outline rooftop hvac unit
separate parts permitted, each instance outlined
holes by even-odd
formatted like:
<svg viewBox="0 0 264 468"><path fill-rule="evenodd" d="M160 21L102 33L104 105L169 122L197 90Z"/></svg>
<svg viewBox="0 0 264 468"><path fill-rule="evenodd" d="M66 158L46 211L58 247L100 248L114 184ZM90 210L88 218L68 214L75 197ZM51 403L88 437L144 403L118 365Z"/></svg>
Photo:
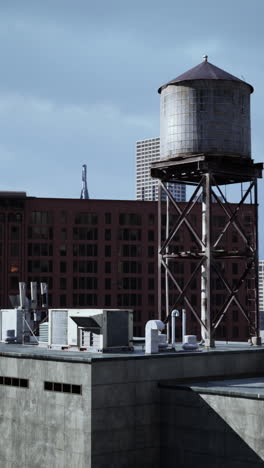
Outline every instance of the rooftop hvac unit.
<svg viewBox="0 0 264 468"><path fill-rule="evenodd" d="M22 322L23 318L22 314L22 310L17 308L13 309L0 309L0 341L8 342L12 342L16 341L18 343L22 343ZM27 326L25 326L24 336L25 342L30 342L30 332ZM30 318L30 314L25 312L25 317L30 326L32 326Z"/></svg>
<svg viewBox="0 0 264 468"><path fill-rule="evenodd" d="M133 330L133 310L107 309L49 309L49 346L56 346L60 347L65 346L78 346L92 352L105 352L120 349L124 350L132 348Z"/></svg>
<svg viewBox="0 0 264 468"><path fill-rule="evenodd" d="M44 343L48 344L48 322L44 322L39 325L39 341L40 343Z"/></svg>

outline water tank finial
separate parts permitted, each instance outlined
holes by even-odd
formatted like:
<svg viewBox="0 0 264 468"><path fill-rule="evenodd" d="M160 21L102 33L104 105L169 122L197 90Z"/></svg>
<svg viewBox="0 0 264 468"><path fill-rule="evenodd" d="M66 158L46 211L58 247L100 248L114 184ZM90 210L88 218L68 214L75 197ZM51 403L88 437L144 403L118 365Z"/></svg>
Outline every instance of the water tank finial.
<svg viewBox="0 0 264 468"><path fill-rule="evenodd" d="M204 62L207 62L208 60L208 55L204 55L203 58Z"/></svg>

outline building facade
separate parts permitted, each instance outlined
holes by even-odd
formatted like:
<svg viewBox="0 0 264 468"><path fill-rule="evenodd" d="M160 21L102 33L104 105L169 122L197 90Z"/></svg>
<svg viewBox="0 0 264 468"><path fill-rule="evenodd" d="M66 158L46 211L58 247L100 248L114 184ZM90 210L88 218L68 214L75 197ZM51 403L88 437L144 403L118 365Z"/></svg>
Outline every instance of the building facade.
<svg viewBox="0 0 264 468"><path fill-rule="evenodd" d="M160 138L154 138L150 139L142 140L136 143L136 196L137 200L156 201L158 200L158 179L153 179L150 174L150 168L152 163L160 159ZM186 186L182 184L170 184L170 190L176 201L186 201Z"/></svg>
<svg viewBox="0 0 264 468"><path fill-rule="evenodd" d="M10 307L9 295L18 294L18 281L25 281L29 287L31 281L47 282L49 287L49 303L51 307L58 308L66 307L103 308L130 308L134 310L134 335L143 335L146 321L159 317L158 301L158 202L106 200L90 200L39 198L27 197L25 193L9 193L1 192L0 197L0 299L1 309ZM184 258L184 252L195 251L195 240L183 225L174 238L171 252L183 252L182 259L177 258L173 264L178 283L183 287L196 267L199 254L191 260ZM218 327L216 338L231 340L244 340L248 338L248 324L233 301L224 319ZM242 260L236 259L229 262L220 258L219 265L224 273L231 288L239 281L243 267ZM219 278L212 274L212 287L214 291L212 309L212 315L216 314L225 302L226 290ZM238 234L231 226L226 231L222 239L221 249L239 250L244 245ZM199 274L190 284L187 291L188 297L199 315L201 282ZM217 204L213 215L214 237L218 236L227 221L224 211ZM253 307L250 298L251 292L251 279L247 278L238 294L239 301L249 309ZM187 309L187 333L200 335L200 326L183 302L177 306ZM201 226L201 204L197 203L190 214L189 220L199 233ZM251 205L245 205L241 220L251 234L254 211ZM165 278L163 273L162 278L162 317L165 317ZM174 303L180 292L175 288L171 290L169 301L171 307ZM165 215L163 215L161 238L165 238ZM181 203L182 210L186 203ZM166 203L163 207L165 213Z"/></svg>
<svg viewBox="0 0 264 468"><path fill-rule="evenodd" d="M259 260L259 309L260 311L264 311L264 260Z"/></svg>

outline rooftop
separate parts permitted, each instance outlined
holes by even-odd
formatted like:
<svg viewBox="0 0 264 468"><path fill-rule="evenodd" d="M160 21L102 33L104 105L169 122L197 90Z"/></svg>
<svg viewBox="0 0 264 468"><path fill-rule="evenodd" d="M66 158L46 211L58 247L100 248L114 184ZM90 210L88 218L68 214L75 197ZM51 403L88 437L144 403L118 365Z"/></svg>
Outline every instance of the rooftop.
<svg viewBox="0 0 264 468"><path fill-rule="evenodd" d="M113 360L136 359L161 359L165 357L176 358L181 358L182 356L191 355L192 357L211 354L236 353L241 353L264 352L264 347L258 346L253 347L246 343L232 343L216 342L216 348L212 349L207 349L201 348L197 351L189 352L183 351L179 342L176 347L176 352L171 350L167 351L163 351L157 354L147 355L146 356L144 350L137 350L133 352L113 353L92 353L84 351L59 350L55 349L48 349L44 347L33 345L10 344L0 343L0 356L27 359L47 360L56 361L91 363L98 360Z"/></svg>
<svg viewBox="0 0 264 468"><path fill-rule="evenodd" d="M237 397L244 398L257 399L264 400L264 377L253 377L255 378L232 379L201 381L194 381L187 384L185 383L173 382L161 383L160 386L164 388L169 388L179 390L183 389L188 390L201 394L211 394L223 396Z"/></svg>

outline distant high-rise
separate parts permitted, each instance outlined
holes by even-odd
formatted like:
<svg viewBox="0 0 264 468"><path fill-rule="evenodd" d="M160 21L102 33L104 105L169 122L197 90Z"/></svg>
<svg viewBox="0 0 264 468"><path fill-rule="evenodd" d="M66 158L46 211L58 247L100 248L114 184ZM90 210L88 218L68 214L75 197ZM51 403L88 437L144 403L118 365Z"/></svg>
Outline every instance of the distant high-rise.
<svg viewBox="0 0 264 468"><path fill-rule="evenodd" d="M143 200L154 201L158 199L158 179L153 179L150 175L150 168L152 163L160 159L160 137L138 141L136 145L136 200ZM173 195L176 201L186 201L186 185L173 185L170 187L170 191Z"/></svg>
<svg viewBox="0 0 264 468"><path fill-rule="evenodd" d="M264 312L264 260L259 260L259 310L263 312Z"/></svg>
<svg viewBox="0 0 264 468"><path fill-rule="evenodd" d="M89 195L87 185L87 166L84 164L82 167L82 188L80 198L83 199L89 199Z"/></svg>

